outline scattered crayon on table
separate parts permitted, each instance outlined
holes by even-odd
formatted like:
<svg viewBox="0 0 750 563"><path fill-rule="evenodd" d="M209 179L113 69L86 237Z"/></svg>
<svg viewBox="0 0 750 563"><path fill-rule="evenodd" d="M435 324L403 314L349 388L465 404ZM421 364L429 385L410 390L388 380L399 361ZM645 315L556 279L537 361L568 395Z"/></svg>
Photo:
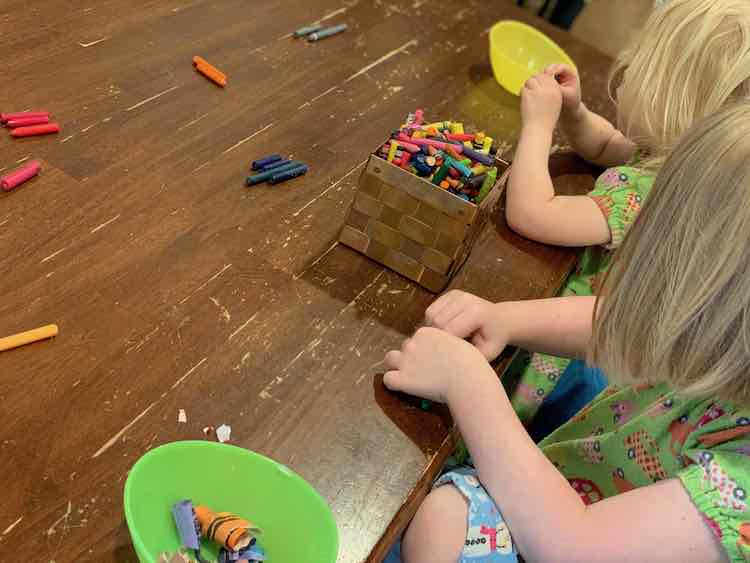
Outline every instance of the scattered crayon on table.
<svg viewBox="0 0 750 563"><path fill-rule="evenodd" d="M6 123L6 127L13 129L19 127L44 124L49 123L49 116L29 116L27 117L20 117L8 120Z"/></svg>
<svg viewBox="0 0 750 563"><path fill-rule="evenodd" d="M295 38L301 38L310 35L310 34L324 29L324 26L321 24L313 24L311 25L302 27L296 30L293 34Z"/></svg>
<svg viewBox="0 0 750 563"><path fill-rule="evenodd" d="M200 56L193 56L193 64L196 70L210 80L221 87L225 87L227 83L227 76Z"/></svg>
<svg viewBox="0 0 750 563"><path fill-rule="evenodd" d="M16 334L0 339L0 352L8 350L57 336L59 331L57 325L51 324L39 328Z"/></svg>
<svg viewBox="0 0 750 563"><path fill-rule="evenodd" d="M273 154L254 161L251 163L251 170L257 172L247 177L245 182L246 186L251 186L265 182L272 184L277 184L297 177L306 174L308 170L308 166L299 161L285 159L277 154Z"/></svg>
<svg viewBox="0 0 750 563"><path fill-rule="evenodd" d="M45 117L49 118L51 112L43 111L27 111L25 112L18 112L0 113L0 122L5 122L16 119L39 117Z"/></svg>
<svg viewBox="0 0 750 563"><path fill-rule="evenodd" d="M0 177L0 186L2 190L7 192L14 189L35 176L41 171L41 164L35 160L27 163L18 169Z"/></svg>
<svg viewBox="0 0 750 563"><path fill-rule="evenodd" d="M281 155L277 154L273 154L268 156L267 156L257 160L253 161L251 165L251 169L253 171L262 169L265 165L273 163L282 160Z"/></svg>
<svg viewBox="0 0 750 563"><path fill-rule="evenodd" d="M348 29L348 24L340 24L335 26L334 26L320 30L321 31L316 31L308 35L308 41L312 42L344 32Z"/></svg>
<svg viewBox="0 0 750 563"><path fill-rule="evenodd" d="M10 131L10 135L14 137L23 137L43 135L57 133L61 130L58 123L48 123L46 124L34 125L18 127Z"/></svg>

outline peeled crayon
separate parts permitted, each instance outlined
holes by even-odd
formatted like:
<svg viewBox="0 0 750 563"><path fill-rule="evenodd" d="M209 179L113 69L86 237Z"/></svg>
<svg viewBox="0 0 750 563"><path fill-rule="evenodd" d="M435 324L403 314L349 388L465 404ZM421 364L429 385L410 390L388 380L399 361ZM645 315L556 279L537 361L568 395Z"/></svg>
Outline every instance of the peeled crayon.
<svg viewBox="0 0 750 563"><path fill-rule="evenodd" d="M42 135L59 132L60 129L58 123L49 123L47 124L35 125L20 127L11 130L10 135L14 137L22 137Z"/></svg>
<svg viewBox="0 0 750 563"><path fill-rule="evenodd" d="M251 167L252 170L258 170L269 164L282 160L281 155L277 154L274 154L267 156L252 162Z"/></svg>
<svg viewBox="0 0 750 563"><path fill-rule="evenodd" d="M347 24L340 24L313 33L308 36L308 41L312 42L344 32L348 28Z"/></svg>
<svg viewBox="0 0 750 563"><path fill-rule="evenodd" d="M314 24L297 29L294 33L294 37L298 38L307 36L315 32L322 30L324 26L320 24Z"/></svg>

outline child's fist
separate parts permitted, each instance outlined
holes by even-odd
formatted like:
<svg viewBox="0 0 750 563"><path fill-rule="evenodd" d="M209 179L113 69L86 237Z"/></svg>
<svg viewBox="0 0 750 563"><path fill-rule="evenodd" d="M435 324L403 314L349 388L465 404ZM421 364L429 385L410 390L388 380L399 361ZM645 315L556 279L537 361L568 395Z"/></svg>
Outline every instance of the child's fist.
<svg viewBox="0 0 750 563"><path fill-rule="evenodd" d="M404 342L401 349L390 351L385 357L385 366L388 371L384 374L384 383L389 389L406 393L439 402L448 403L453 390L459 385L464 384L476 373L488 368L486 360L472 345L457 337L438 329L425 327L418 330L413 337Z"/></svg>
<svg viewBox="0 0 750 563"><path fill-rule="evenodd" d="M534 124L540 125L548 129L554 129L561 112L562 104L562 95L561 88L552 75L541 73L529 79L525 84L521 92L521 109L523 125L528 126Z"/></svg>
<svg viewBox="0 0 750 563"><path fill-rule="evenodd" d="M555 78L559 85L562 95L563 111L567 113L574 113L580 108L581 102L581 92L580 79L575 70L568 66L563 64L555 64L547 67L543 72Z"/></svg>

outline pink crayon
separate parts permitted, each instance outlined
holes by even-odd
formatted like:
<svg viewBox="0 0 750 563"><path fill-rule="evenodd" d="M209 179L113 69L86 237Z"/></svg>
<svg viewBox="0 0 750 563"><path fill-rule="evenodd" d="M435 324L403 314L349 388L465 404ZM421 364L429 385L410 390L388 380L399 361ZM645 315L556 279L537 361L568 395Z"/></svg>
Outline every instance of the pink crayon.
<svg viewBox="0 0 750 563"><path fill-rule="evenodd" d="M415 153L420 151L420 147L418 145L408 142L403 142L399 139L399 147L403 148L411 153Z"/></svg>
<svg viewBox="0 0 750 563"><path fill-rule="evenodd" d="M27 117L12 119L7 121L6 125L10 128L14 128L34 125L45 124L49 123L49 116L38 116L36 117Z"/></svg>
<svg viewBox="0 0 750 563"><path fill-rule="evenodd" d="M5 192L10 191L38 174L41 169L41 164L37 161L32 161L15 171L0 177L0 186Z"/></svg>
<svg viewBox="0 0 750 563"><path fill-rule="evenodd" d="M49 118L50 112L44 111L37 111L33 112L22 112L0 113L0 121L5 122L11 120L23 118L38 117L45 117Z"/></svg>
<svg viewBox="0 0 750 563"><path fill-rule="evenodd" d="M401 143L402 141L408 143L425 146L432 146L444 150L449 146L459 153L463 153L463 145L442 142L430 139L415 139L403 133L399 133L397 140Z"/></svg>
<svg viewBox="0 0 750 563"><path fill-rule="evenodd" d="M414 124L417 125L422 125L424 116L424 113L422 109L416 109L414 116L415 114Z"/></svg>

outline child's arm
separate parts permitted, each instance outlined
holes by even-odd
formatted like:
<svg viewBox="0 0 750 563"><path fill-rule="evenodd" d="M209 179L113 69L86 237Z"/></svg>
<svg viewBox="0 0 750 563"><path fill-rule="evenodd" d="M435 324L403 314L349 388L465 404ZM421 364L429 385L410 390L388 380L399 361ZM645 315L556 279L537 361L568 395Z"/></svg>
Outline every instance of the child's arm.
<svg viewBox="0 0 750 563"><path fill-rule="evenodd" d="M387 372L383 380L389 388L435 400L447 402L472 455L481 480L502 511L521 553L528 562L543 561L547 563L586 561L592 562L653 561L689 563L725 561L723 553L680 483L674 479L623 494L586 507L565 479L531 440L513 411L507 396L494 372L477 350L469 344L443 331L432 328L422 328L398 350L386 355ZM539 342L550 341L545 322L511 310L505 334L511 343L518 343L517 339ZM583 325L574 318L568 326L570 332L581 330ZM555 323L560 330L566 321L561 318ZM584 341L590 329L579 336Z"/></svg>
<svg viewBox="0 0 750 563"><path fill-rule="evenodd" d="M584 196L556 196L548 168L549 154L554 128L559 115L562 102L561 89L552 76L541 74L529 79L522 92L522 129L507 187L506 202L506 216L509 226L523 236L546 243L567 246L586 246L608 243L611 236L607 221L593 200Z"/></svg>
<svg viewBox="0 0 750 563"><path fill-rule="evenodd" d="M627 163L635 153L636 146L606 119L591 111L582 103L581 96L580 79L574 70L566 65L556 64L545 69L545 74L552 76L559 82L563 100L561 127L565 136L573 149L583 158L590 162L606 167L621 165Z"/></svg>
<svg viewBox="0 0 750 563"><path fill-rule="evenodd" d="M527 350L566 357L584 357L590 340L595 298L591 296L575 296L559 298L494 303L459 290L452 290L440 297L427 308L425 315L425 324L445 331L460 338L471 338L472 342L489 361L495 359L510 340L509 327L514 327L512 343ZM545 330L539 330L542 318Z"/></svg>

